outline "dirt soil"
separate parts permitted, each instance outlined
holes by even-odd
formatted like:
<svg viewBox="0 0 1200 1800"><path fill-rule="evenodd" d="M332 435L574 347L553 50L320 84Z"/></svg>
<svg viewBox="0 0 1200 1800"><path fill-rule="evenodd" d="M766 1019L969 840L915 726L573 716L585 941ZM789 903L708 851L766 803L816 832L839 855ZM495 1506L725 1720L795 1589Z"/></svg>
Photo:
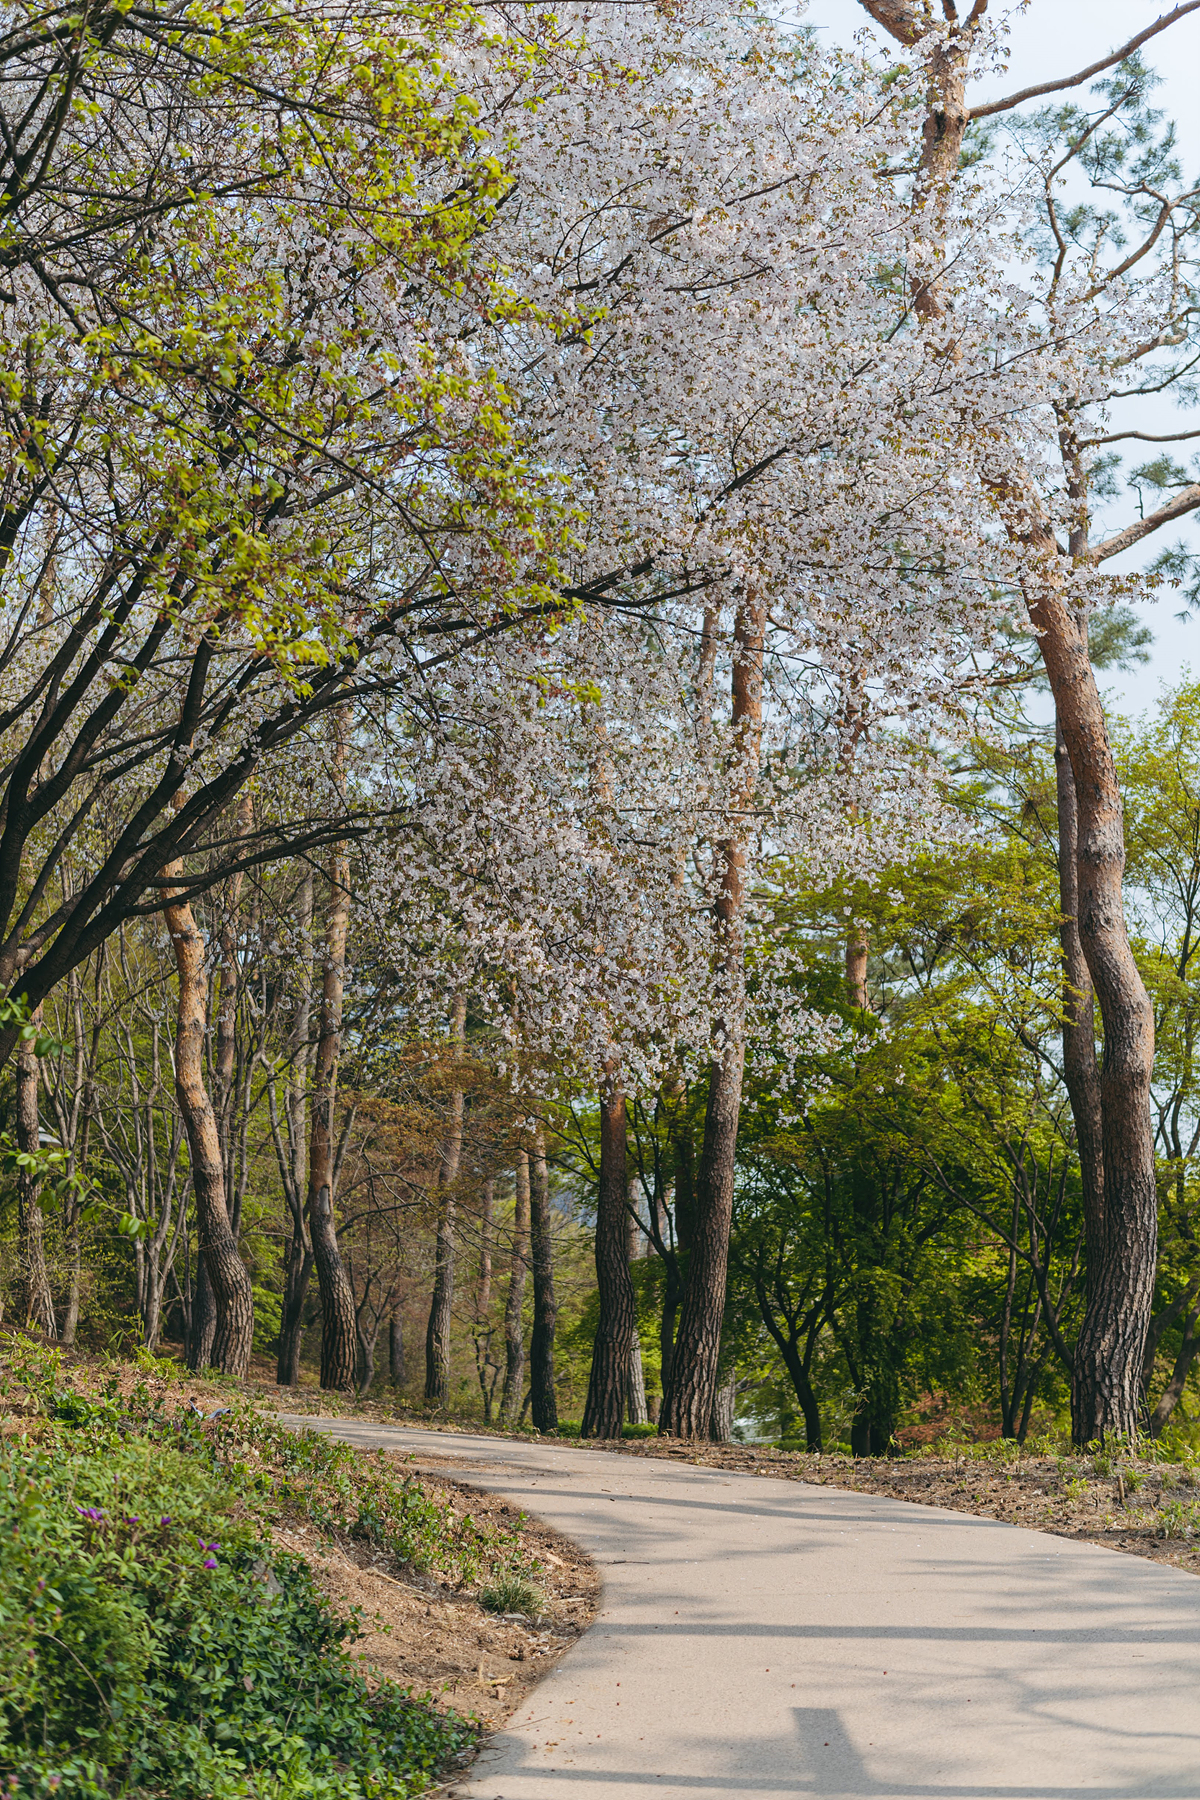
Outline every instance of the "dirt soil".
<svg viewBox="0 0 1200 1800"><path fill-rule="evenodd" d="M476 1715L487 1731L497 1729L589 1625L598 1605L600 1581L593 1563L568 1540L504 1502L456 1482L421 1473L419 1480L427 1492L476 1518L519 1531L523 1552L544 1566L537 1583L542 1599L537 1616L491 1614L472 1597L445 1589L434 1580L398 1571L384 1551L297 1524L273 1529L276 1543L305 1557L337 1610L346 1617L358 1607L362 1634L353 1649L379 1675L428 1694L435 1705ZM412 1459L396 1454L389 1459L406 1468Z"/></svg>

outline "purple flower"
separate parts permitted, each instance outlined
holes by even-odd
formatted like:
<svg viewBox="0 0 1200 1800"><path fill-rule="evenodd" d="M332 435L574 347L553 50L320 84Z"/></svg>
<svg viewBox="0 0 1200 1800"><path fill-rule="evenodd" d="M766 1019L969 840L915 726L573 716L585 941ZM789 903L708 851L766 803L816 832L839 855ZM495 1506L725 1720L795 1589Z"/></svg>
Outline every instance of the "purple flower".
<svg viewBox="0 0 1200 1800"><path fill-rule="evenodd" d="M105 1516L104 1509L94 1507L77 1507L77 1512L83 1517L95 1522L102 1520Z"/></svg>
<svg viewBox="0 0 1200 1800"><path fill-rule="evenodd" d="M204 1561L203 1567L210 1570L218 1568L216 1559L208 1556Z"/></svg>
<svg viewBox="0 0 1200 1800"><path fill-rule="evenodd" d="M171 1516L162 1516L160 1519L160 1528L165 1528L169 1526L171 1522Z"/></svg>

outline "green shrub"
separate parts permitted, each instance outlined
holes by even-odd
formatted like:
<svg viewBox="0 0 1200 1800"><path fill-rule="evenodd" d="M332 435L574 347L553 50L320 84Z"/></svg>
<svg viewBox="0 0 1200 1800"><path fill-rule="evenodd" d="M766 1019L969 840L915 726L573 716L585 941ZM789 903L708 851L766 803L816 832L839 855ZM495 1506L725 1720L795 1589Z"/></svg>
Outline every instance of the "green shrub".
<svg viewBox="0 0 1200 1800"><path fill-rule="evenodd" d="M0 1780L12 1794L76 1800L142 1796L173 1800L396 1800L421 1790L475 1735L466 1720L441 1716L390 1682L372 1687L347 1647L359 1633L331 1612L301 1559L275 1551L244 1501L276 1485L245 1461L245 1480L232 1480L220 1446L198 1420L144 1420L141 1434L114 1401L96 1404L77 1394L40 1394L45 1422L37 1439L0 1442L0 1664L6 1675L0 1702ZM431 1526L415 1496L397 1530L407 1543ZM302 1447L300 1457L329 1464L318 1451Z"/></svg>
<svg viewBox="0 0 1200 1800"><path fill-rule="evenodd" d="M623 1426L622 1437L626 1439L642 1439L658 1435L658 1426L650 1422L642 1423L628 1423Z"/></svg>

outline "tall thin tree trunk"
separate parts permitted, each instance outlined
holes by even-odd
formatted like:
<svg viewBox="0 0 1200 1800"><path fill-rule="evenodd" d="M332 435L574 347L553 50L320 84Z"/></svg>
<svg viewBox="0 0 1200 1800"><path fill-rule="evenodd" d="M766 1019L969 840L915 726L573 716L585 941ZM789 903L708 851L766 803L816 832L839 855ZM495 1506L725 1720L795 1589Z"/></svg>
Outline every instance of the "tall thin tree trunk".
<svg viewBox="0 0 1200 1800"><path fill-rule="evenodd" d="M637 1296L635 1288L635 1318L630 1344L629 1378L627 1397L627 1416L630 1424L639 1425L648 1423L649 1417L641 1343L636 1316ZM645 1243L634 1208L631 1180L627 1216L627 1256L631 1267L641 1259Z"/></svg>
<svg viewBox="0 0 1200 1800"><path fill-rule="evenodd" d="M406 1375L402 1316L398 1307L392 1309L389 1322L389 1375L392 1386L398 1389L403 1387Z"/></svg>
<svg viewBox="0 0 1200 1800"><path fill-rule="evenodd" d="M630 1347L635 1326L635 1301L628 1260L627 1167L627 1104L615 1063L607 1064L600 1092L600 1167L595 1244L595 1259L600 1313L593 1348L588 1391L581 1429L581 1436L612 1439L621 1437L629 1380Z"/></svg>
<svg viewBox="0 0 1200 1800"><path fill-rule="evenodd" d="M45 1250L45 1220L39 1200L39 1184L34 1176L22 1171L17 1180L19 1250L22 1323L53 1339L58 1336ZM35 1039L22 1039L19 1046L16 1071L15 1133L18 1150L24 1154L37 1156L40 1146L39 1084L40 1074ZM43 1009L39 1006L31 1016L30 1024L40 1029Z"/></svg>
<svg viewBox="0 0 1200 1800"><path fill-rule="evenodd" d="M314 908L314 880L311 866L306 866L297 894L295 911L301 949L292 966L300 982L287 1047L289 1063L286 1096L286 1141L281 1133L276 1146L290 1229L284 1251L283 1290L276 1379L279 1386L297 1385L303 1334L303 1313L313 1266L313 1256L306 1215L308 1132L308 1096L313 975L312 931Z"/></svg>
<svg viewBox="0 0 1200 1800"><path fill-rule="evenodd" d="M492 1245L494 1194L494 1180L490 1175L484 1182L480 1208L480 1245L478 1275L475 1300L473 1335L485 1426L491 1424L496 1366L490 1355L492 1328L489 1318L493 1267L492 1260Z"/></svg>
<svg viewBox="0 0 1200 1800"><path fill-rule="evenodd" d="M515 1199L510 1274L506 1301L504 1325L506 1364L500 1411L501 1422L512 1425L521 1408L525 1360L523 1332L523 1306L529 1255L530 1205L530 1177L528 1153L520 1149L516 1155Z"/></svg>
<svg viewBox="0 0 1200 1800"><path fill-rule="evenodd" d="M553 1239L549 1204L548 1175L544 1128L539 1122L535 1130L531 1175L531 1243L533 1286L533 1322L530 1346L530 1397L532 1423L541 1432L556 1430L558 1422L555 1386L554 1353L557 1311L554 1277Z"/></svg>
<svg viewBox="0 0 1200 1800"><path fill-rule="evenodd" d="M176 962L178 981L175 1071L177 1096L189 1143L193 1192L196 1207L198 1250L211 1287L215 1316L210 1361L221 1373L242 1377L248 1372L253 1338L253 1294L250 1276L238 1252L227 1211L223 1160L215 1113L204 1079L208 989L204 966L204 946L190 907L179 886L164 887L164 914ZM162 871L169 882L183 877L183 863L177 859ZM205 1366L197 1359L190 1366Z"/></svg>
<svg viewBox="0 0 1200 1800"><path fill-rule="evenodd" d="M313 1257L321 1297L322 1327L320 1386L325 1391L353 1392L357 1359L356 1311L353 1292L339 1249L335 1217L335 1108L344 993L346 947L350 904L348 846L343 839L333 845L329 868L330 891L326 919L325 954L319 1027L314 1070L307 1209ZM335 721L335 766L339 787L344 782L347 724L345 709L340 707Z"/></svg>
<svg viewBox="0 0 1200 1800"><path fill-rule="evenodd" d="M460 1084L452 1089L448 1129L441 1145L438 1186L439 1206L436 1237L434 1282L426 1336L426 1402L444 1409L449 1403L452 1310L454 1289L457 1225L457 1183L463 1139L464 1093ZM450 1036L455 1063L460 1061L465 1032L466 993L457 994L453 1003Z"/></svg>
<svg viewBox="0 0 1200 1800"><path fill-rule="evenodd" d="M1064 1074L1075 1126L1082 1180L1089 1291L1103 1258L1104 1208L1103 1126L1098 1059L1096 1054L1094 987L1083 949L1079 930L1078 815L1074 777L1061 726L1056 720L1056 766L1059 840L1060 934L1063 954L1062 1031Z"/></svg>
<svg viewBox="0 0 1200 1800"><path fill-rule="evenodd" d="M234 1097L237 1017L241 979L241 965L238 945L240 904L244 875L239 871L228 879L219 932L220 961L213 1069L213 1102L222 1152L227 1205L235 1238L238 1234L238 1208L234 1200L236 1181L234 1134L231 1128ZM236 811L235 839L247 837L253 822L252 790L245 788L240 796Z"/></svg>
<svg viewBox="0 0 1200 1800"><path fill-rule="evenodd" d="M721 1335L725 1302L735 1160L745 1057L744 1022L745 970L744 910L748 880L752 809L761 753L762 709L762 666L766 613L764 603L748 593L735 620L731 713L736 760L730 831L721 848L721 885L716 904L718 966L724 990L723 1048L711 1067L702 1154L697 1175L692 1237L669 1381L665 1387L660 1426L665 1433L685 1437L710 1437L717 1390Z"/></svg>

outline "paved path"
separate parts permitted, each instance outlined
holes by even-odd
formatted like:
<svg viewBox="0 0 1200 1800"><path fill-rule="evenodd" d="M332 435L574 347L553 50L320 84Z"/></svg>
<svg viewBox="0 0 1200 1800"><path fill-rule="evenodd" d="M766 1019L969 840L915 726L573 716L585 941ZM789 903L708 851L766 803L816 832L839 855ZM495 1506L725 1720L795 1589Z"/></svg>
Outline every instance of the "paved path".
<svg viewBox="0 0 1200 1800"><path fill-rule="evenodd" d="M482 1487L502 1493L585 1546L599 1565L605 1582L599 1619L491 1744L457 1792L479 1800L688 1800L697 1796L861 1800L1200 1800L1200 1579L1129 1556L947 1511L787 1481L542 1444L309 1419L291 1421L334 1431L353 1442L404 1449Z"/></svg>

